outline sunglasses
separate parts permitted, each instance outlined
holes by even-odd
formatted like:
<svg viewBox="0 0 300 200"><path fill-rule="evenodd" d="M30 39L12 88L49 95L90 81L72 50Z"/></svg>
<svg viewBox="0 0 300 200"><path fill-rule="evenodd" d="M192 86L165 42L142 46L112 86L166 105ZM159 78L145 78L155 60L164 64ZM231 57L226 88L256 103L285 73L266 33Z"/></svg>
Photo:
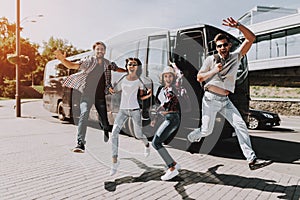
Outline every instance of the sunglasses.
<svg viewBox="0 0 300 200"><path fill-rule="evenodd" d="M129 63L126 65L131 66L137 66L137 64Z"/></svg>
<svg viewBox="0 0 300 200"><path fill-rule="evenodd" d="M226 47L230 44L226 43L221 44L217 45L217 48L221 48L222 46L225 47Z"/></svg>

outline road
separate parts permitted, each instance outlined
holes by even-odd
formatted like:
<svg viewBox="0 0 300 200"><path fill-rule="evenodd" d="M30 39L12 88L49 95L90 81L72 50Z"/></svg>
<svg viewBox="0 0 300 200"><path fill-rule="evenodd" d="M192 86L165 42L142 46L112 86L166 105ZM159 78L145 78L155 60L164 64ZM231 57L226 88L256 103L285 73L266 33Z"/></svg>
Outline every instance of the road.
<svg viewBox="0 0 300 200"><path fill-rule="evenodd" d="M203 154L193 154L167 146L169 152L181 166L180 174L175 179L165 182L160 180L160 176L165 172L164 163L153 148L150 155L146 160L141 150L144 146L132 137L121 135L119 152L121 164L118 173L114 176L108 175L111 162L111 142L103 143L103 132L93 128L88 128L86 154L74 154L69 150L75 145L76 137L76 126L67 122L60 122L55 114L51 114L43 108L41 100L22 100L21 118L15 118L14 100L7 101L0 101L0 157L1 161L0 174L0 199L107 199L209 199L213 200L236 199L287 199L298 200L300 196L300 170L299 161L300 155L299 128L297 124L299 117L282 117L282 126L268 131L250 131L253 147L259 157L275 160L273 164L261 169L253 171L249 170L247 163L240 152L237 140L233 138L222 141L215 149L207 155Z"/></svg>
<svg viewBox="0 0 300 200"><path fill-rule="evenodd" d="M300 176L300 117L296 116L280 116L281 120L281 125L267 130L249 130L249 134L251 135L252 144L257 156L266 159L270 159L280 164L278 165L272 165L269 167L276 171L283 173ZM24 100L22 111L24 117L34 118L38 118L53 122L54 123L60 123L71 124L68 122L63 122L58 120L56 114L53 114L41 108L42 101L38 100ZM218 144L212 152L209 152L210 155L232 159L233 159L233 162L244 162L244 159L238 145L236 138L230 138L232 139L227 139ZM170 146L177 147L171 143ZM285 165L290 164L292 165Z"/></svg>

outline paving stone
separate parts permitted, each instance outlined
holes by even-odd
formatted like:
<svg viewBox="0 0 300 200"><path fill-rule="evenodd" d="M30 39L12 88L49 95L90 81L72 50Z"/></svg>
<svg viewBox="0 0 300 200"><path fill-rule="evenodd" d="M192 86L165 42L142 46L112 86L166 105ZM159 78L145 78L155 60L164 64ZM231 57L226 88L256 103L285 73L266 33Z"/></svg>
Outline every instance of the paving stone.
<svg viewBox="0 0 300 200"><path fill-rule="evenodd" d="M246 161L201 154L192 154L169 147L167 148L170 153L182 167L178 176L169 181L161 181L159 177L165 173L165 165L155 150L151 147L151 154L146 160L142 154L143 147L141 142L131 137L120 135L120 145L121 151L120 158L121 164L116 176L109 176L111 161L111 142L103 143L103 131L89 127L87 133L87 148L85 154L76 154L70 151L74 146L76 139L76 127L71 124L63 124L59 122L49 112L44 112L40 101L36 102L41 108L41 116L33 118L13 118L13 107L7 107L12 103L8 101L1 101L2 107L0 113L0 124L1 128L0 137L1 164L0 171L0 199L81 199L149 199L218 199L227 200L236 199L278 199L282 198L299 200L300 194L300 177L276 172L267 167L253 171L249 170ZM30 116L30 112L25 115Z"/></svg>

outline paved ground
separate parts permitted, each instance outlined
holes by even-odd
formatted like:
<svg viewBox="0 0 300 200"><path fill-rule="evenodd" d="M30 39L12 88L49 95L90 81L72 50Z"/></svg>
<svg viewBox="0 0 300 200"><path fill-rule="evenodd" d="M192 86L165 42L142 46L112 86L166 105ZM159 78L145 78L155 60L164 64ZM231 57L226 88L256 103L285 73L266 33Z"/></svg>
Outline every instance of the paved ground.
<svg viewBox="0 0 300 200"><path fill-rule="evenodd" d="M148 159L143 157L143 144L131 137L120 136L120 169L115 176L109 176L111 142L104 143L102 131L92 128L88 128L87 141L87 151L83 154L74 154L69 150L74 147L76 136L76 129L74 125L61 123L49 113L43 109L41 101L26 102L22 104L22 118L15 118L14 101L0 101L0 199L125 199L225 199L263 199L293 199L298 200L300 196L300 176L295 173L282 173L275 168L292 166L300 171L299 163L276 163L256 171L250 171L245 160L211 155L193 154L168 147L169 152L181 165L180 175L171 181L164 182L159 179L164 172L164 164L153 148ZM32 109L33 104L38 105Z"/></svg>

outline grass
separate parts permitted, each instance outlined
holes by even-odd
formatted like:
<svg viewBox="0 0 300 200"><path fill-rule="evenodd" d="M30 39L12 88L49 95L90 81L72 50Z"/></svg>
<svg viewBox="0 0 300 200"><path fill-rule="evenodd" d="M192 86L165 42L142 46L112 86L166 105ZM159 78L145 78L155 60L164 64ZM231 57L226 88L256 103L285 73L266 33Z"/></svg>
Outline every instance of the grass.
<svg viewBox="0 0 300 200"><path fill-rule="evenodd" d="M21 86L19 94L20 98L42 98L44 92L43 90L43 86L41 85L35 85L33 86ZM15 98L1 97L0 96L0 100L14 99Z"/></svg>
<svg viewBox="0 0 300 200"><path fill-rule="evenodd" d="M43 94L44 90L43 91L43 86L41 85L35 85L31 87L33 88L40 93Z"/></svg>
<svg viewBox="0 0 300 200"><path fill-rule="evenodd" d="M281 87L271 86L250 86L250 93L251 97L258 98L283 98L300 99L300 88Z"/></svg>

